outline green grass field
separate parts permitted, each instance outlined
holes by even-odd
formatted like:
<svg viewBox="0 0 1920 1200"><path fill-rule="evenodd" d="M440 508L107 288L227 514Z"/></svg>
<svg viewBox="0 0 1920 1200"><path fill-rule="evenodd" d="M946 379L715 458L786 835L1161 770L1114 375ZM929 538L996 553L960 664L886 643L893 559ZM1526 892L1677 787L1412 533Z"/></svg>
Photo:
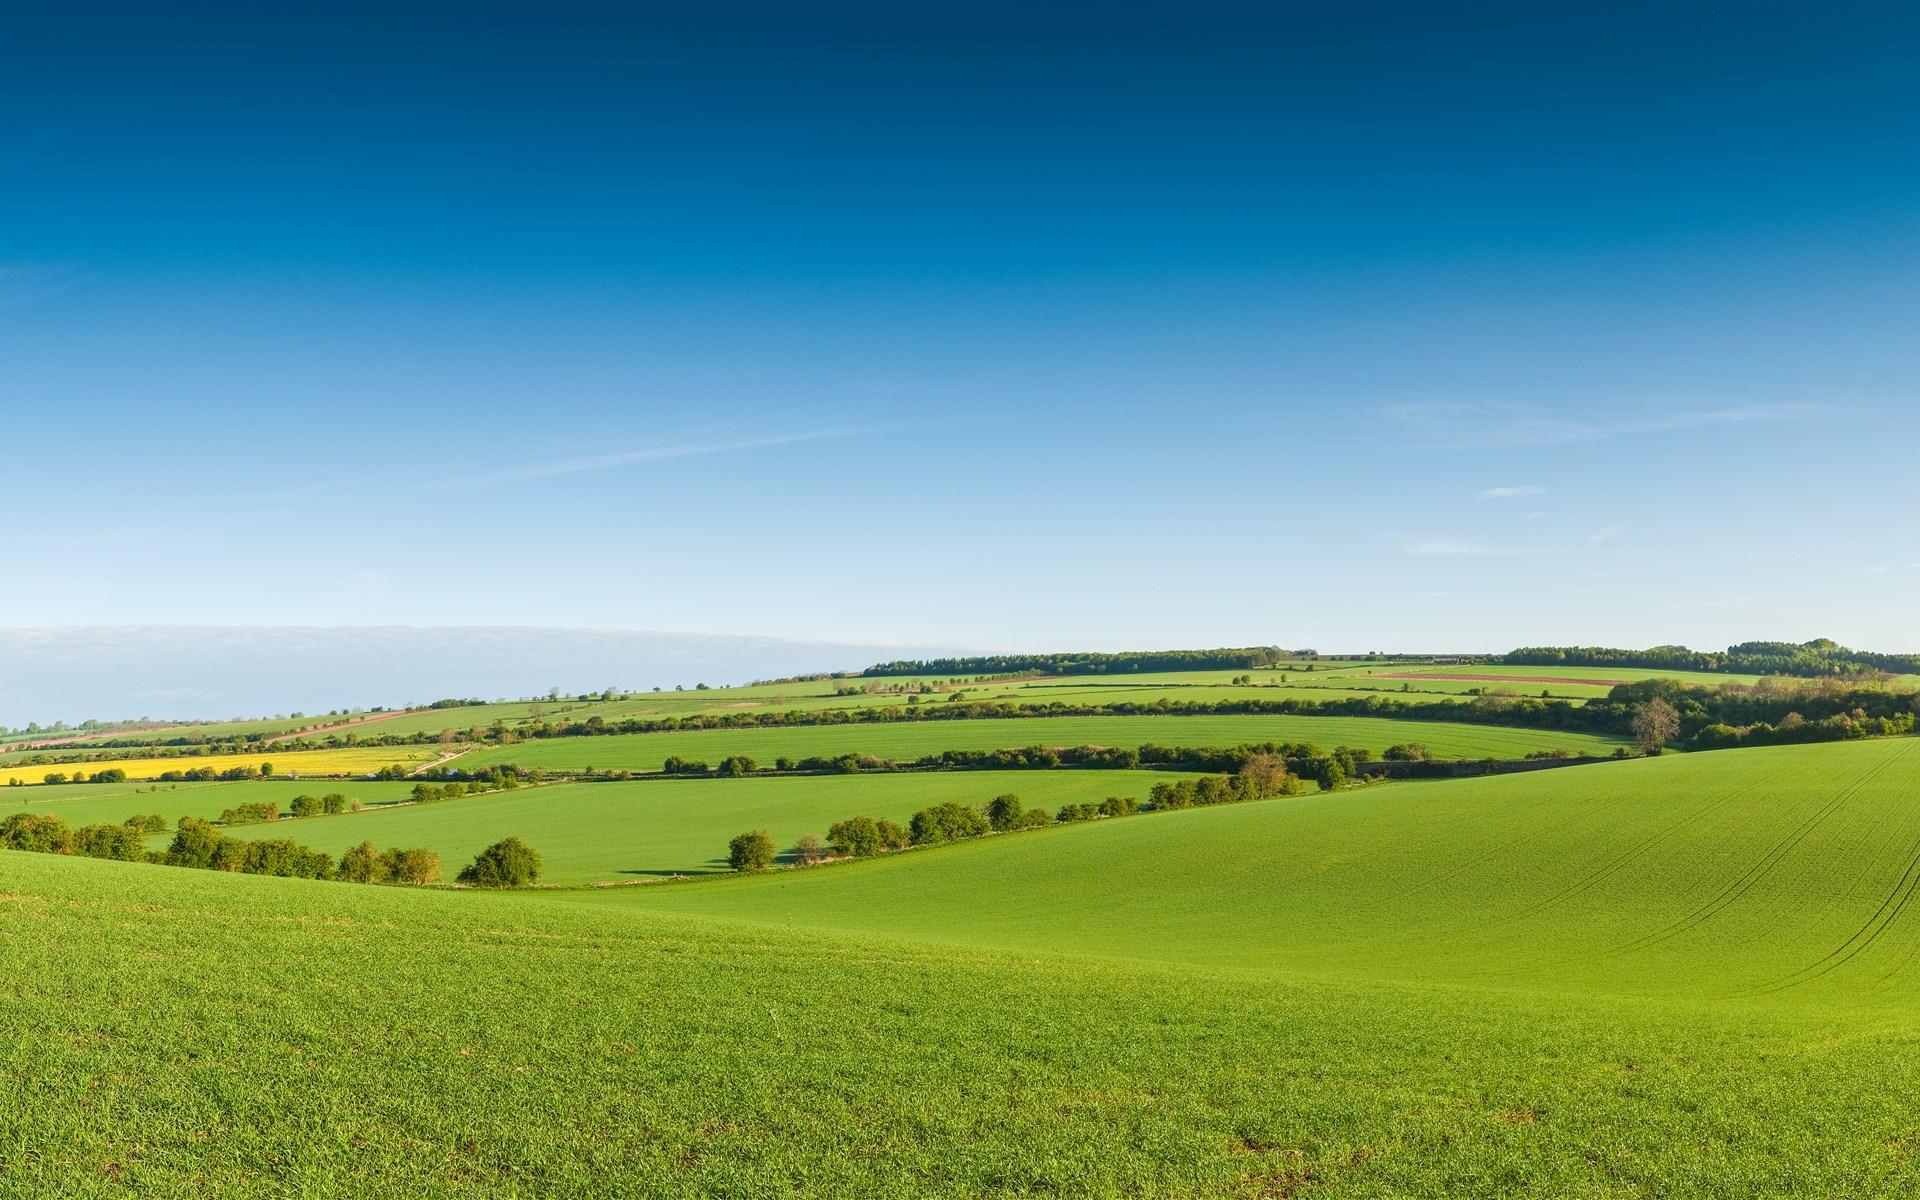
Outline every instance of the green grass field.
<svg viewBox="0 0 1920 1200"><path fill-rule="evenodd" d="M0 818L17 810L58 815L71 826L121 822L132 816L159 813L172 825L183 815L212 819L225 809L246 802L272 801L284 811L293 797L302 794L322 795L334 791L365 804L386 803L402 799L412 791L412 783L351 779L343 780L278 780L230 782L91 784L45 785L0 789Z"/></svg>
<svg viewBox="0 0 1920 1200"><path fill-rule="evenodd" d="M318 883L1 853L0 940L7 958L0 1057L11 1091L0 1133L1 1190L20 1195L998 1196L1910 1196L1920 1185L1920 1024L1913 1002L1920 975L1920 741L1901 740L1689 755L1490 779L1411 784L1101 822L815 869L630 889L497 895Z"/></svg>
<svg viewBox="0 0 1920 1200"><path fill-rule="evenodd" d="M944 801L981 805L1002 792L1016 793L1031 807L1055 809L1066 803L1097 802L1113 794L1145 800L1152 782L1185 776L1162 772L1062 770L1056 771L919 773L865 776L643 781L553 785L482 794L448 801L234 828L227 835L244 838L289 837L334 855L367 839L381 846L422 846L439 852L450 874L488 844L513 834L540 850L546 863L541 881L556 884L628 882L659 876L726 870L726 842L737 833L766 829L784 850L807 832L823 837L832 822L859 814L905 822L916 810Z"/></svg>
<svg viewBox="0 0 1920 1200"><path fill-rule="evenodd" d="M831 756L852 752L905 761L942 750L1090 744L1133 747L1148 743L1185 746L1230 746L1245 742L1312 741L1329 750L1338 744L1380 752L1392 744L1417 741L1448 758L1519 758L1534 750L1565 748L1577 754L1608 754L1622 742L1592 735L1454 723L1370 718L1273 716L1115 717L942 720L905 723L783 727L544 739L476 750L454 761L468 768L503 762L548 769L657 771L668 756L717 762L728 754L747 754L767 766L779 757Z"/></svg>

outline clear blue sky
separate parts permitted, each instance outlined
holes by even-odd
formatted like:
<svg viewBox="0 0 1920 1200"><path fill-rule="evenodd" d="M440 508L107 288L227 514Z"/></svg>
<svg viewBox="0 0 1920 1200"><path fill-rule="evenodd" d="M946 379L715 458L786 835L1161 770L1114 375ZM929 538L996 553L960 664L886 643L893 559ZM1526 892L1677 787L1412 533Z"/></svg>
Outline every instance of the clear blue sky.
<svg viewBox="0 0 1920 1200"><path fill-rule="evenodd" d="M1885 649L1918 650L1920 261L1920 8L1836 5L825 6L6 6L0 25L0 499L7 517L0 626L118 623L512 625L694 631L1009 648L1279 643L1341 650L1828 636Z"/></svg>

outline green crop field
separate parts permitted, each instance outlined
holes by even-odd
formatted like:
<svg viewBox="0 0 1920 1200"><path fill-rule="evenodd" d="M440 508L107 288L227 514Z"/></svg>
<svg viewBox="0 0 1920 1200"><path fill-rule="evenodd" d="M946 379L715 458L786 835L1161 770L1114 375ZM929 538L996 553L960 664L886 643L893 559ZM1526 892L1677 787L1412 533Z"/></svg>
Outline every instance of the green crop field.
<svg viewBox="0 0 1920 1200"><path fill-rule="evenodd" d="M412 783L358 779L276 780L261 781L42 785L0 789L0 818L15 811L54 814L75 827L96 823L118 823L134 815L161 814L172 826L182 815L212 819L225 809L244 803L263 801L277 803L284 812L293 797L303 794L320 795L336 792L363 804L390 803L404 798L412 791Z"/></svg>
<svg viewBox="0 0 1920 1200"><path fill-rule="evenodd" d="M457 869L485 846L508 835L519 836L543 852L543 882L562 884L617 882L725 870L727 839L746 830L765 829L783 849L807 833L823 836L832 822L859 814L905 822L917 809L948 801L980 805L1005 791L1019 795L1028 806L1051 808L1121 795L1144 801L1152 782L1186 776L1163 772L1062 770L1056 771L917 773L866 776L681 780L553 785L468 796L453 800L231 829L228 835L242 838L289 837L334 855L367 839L381 846L420 846L437 851L450 869Z"/></svg>
<svg viewBox="0 0 1920 1200"><path fill-rule="evenodd" d="M14 853L0 854L0 939L8 965L0 1054L11 1092L0 1130L0 1190L22 1195L1063 1196L1910 1196L1920 1185L1920 1022L1912 1001L1920 978L1920 740L1893 740L1673 756L1497 778L1398 784L1014 834L850 864L635 888L490 895L283 880ZM888 786L913 777L537 787L524 800L643 805L648 788L725 808L755 789L796 810L814 801L792 787ZM291 823L289 829L400 819L396 811ZM478 797L417 810L455 815Z"/></svg>
<svg viewBox="0 0 1920 1200"><path fill-rule="evenodd" d="M1621 742L1615 739L1577 733L1385 718L1269 716L1135 716L942 720L891 723L758 728L544 739L471 751L454 762L467 768L502 763L550 769L656 771L670 755L716 763L728 754L748 754L766 766L782 755L794 758L860 753L904 761L947 749L992 749L1005 747L1099 745L1135 747L1147 743L1184 746L1221 746L1270 741L1314 742L1327 749L1342 745L1379 752L1396 743L1421 742L1439 756L1453 758L1519 758L1532 751L1565 748L1577 754L1608 754Z"/></svg>

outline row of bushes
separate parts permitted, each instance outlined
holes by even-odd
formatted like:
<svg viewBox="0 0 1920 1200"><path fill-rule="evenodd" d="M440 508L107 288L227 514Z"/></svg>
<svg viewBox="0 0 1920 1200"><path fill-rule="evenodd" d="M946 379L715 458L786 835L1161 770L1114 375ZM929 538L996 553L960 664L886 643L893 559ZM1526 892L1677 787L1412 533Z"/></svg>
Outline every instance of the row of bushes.
<svg viewBox="0 0 1920 1200"><path fill-rule="evenodd" d="M1688 749L1707 750L1760 745L1775 745L1848 740L1913 733L1916 722L1913 713L1898 713L1888 716L1873 716L1857 711L1808 720L1796 712L1790 713L1778 723L1762 722L1740 726L1718 723L1702 727L1689 739Z"/></svg>
<svg viewBox="0 0 1920 1200"><path fill-rule="evenodd" d="M245 840L225 837L213 823L201 818L182 817L168 849L152 853L144 847L148 834L165 828L163 817L134 817L121 824L97 824L75 830L55 814L15 813L0 822L0 848L241 873L362 883L420 885L440 882L442 867L438 854L426 848L391 848L381 852L369 841L344 853L336 866L331 856L288 839ZM542 865L539 853L514 836L484 849L457 877L460 882L479 887L518 887L535 883Z"/></svg>
<svg viewBox="0 0 1920 1200"><path fill-rule="evenodd" d="M791 852L798 865L807 866L833 858L863 858L925 845L953 842L992 834L1125 816L1142 811L1137 799L1114 795L1099 803L1070 803L1051 813L1043 808L1028 808L1016 794L1006 792L980 807L947 801L916 812L905 827L885 818L858 816L833 823L823 844L814 834L801 838ZM1158 782L1150 790L1148 811L1166 811L1300 793L1304 788L1302 781L1285 770L1279 759L1248 762L1237 774ZM728 862L736 871L761 871L773 866L778 854L771 836L761 829L735 836L728 845Z"/></svg>

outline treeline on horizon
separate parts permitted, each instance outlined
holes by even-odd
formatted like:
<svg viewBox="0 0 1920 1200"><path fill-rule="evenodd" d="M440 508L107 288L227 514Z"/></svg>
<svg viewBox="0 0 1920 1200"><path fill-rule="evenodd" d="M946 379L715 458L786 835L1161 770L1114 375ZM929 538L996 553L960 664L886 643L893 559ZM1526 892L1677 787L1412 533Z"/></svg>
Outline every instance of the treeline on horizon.
<svg viewBox="0 0 1920 1200"><path fill-rule="evenodd" d="M1824 637L1801 643L1753 641L1736 644L1723 651L1696 651L1681 645L1664 645L1641 650L1588 646L1550 646L1518 648L1495 660L1508 665L1605 667L1807 677L1868 675L1877 672L1920 673L1920 654L1899 654L1852 650Z"/></svg>
<svg viewBox="0 0 1920 1200"><path fill-rule="evenodd" d="M1656 697L1675 706L1685 738L1710 724L1737 728L1780 723L1795 715L1807 723L1835 717L1854 722L1857 732L1848 733L1841 724L1826 725L1827 738L1796 725L1801 741L1875 735L1886 730L1861 723L1865 719L1911 720L1920 694L1896 691L1877 681L1842 678L1784 687L1698 686L1670 679L1652 679L1614 687L1606 697L1580 702L1496 692L1416 703L1384 695L1330 699L1309 698L1078 702L1057 700L1035 705L1000 700L861 708L711 713L679 718L635 718L610 722L596 715L579 722L508 730L503 724L466 731L472 740L498 745L561 738L763 728L1065 717L1185 716L1328 716L1477 724L1622 736L1632 735L1634 714ZM429 744L444 741L443 733L279 743L277 750ZM247 743L196 745L173 752L147 747L154 757L201 757L250 752ZM109 756L69 758L29 757L15 766L114 761ZM243 777L202 767L179 778Z"/></svg>
<svg viewBox="0 0 1920 1200"><path fill-rule="evenodd" d="M1190 650L1016 654L954 657L923 660L898 660L867 667L864 676L1012 674L1021 673L1072 674L1101 674L1263 668L1296 658L1315 658L1313 650L1288 651L1273 647Z"/></svg>

